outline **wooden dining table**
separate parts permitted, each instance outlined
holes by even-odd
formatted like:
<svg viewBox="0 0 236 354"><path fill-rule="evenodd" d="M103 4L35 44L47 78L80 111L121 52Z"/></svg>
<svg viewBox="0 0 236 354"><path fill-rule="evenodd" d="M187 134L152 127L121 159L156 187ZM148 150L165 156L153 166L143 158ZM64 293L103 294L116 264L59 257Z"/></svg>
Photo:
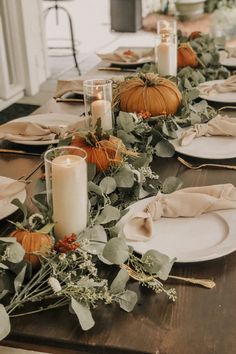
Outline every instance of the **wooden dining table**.
<svg viewBox="0 0 236 354"><path fill-rule="evenodd" d="M178 299L174 304L164 294L156 295L150 289L144 288L135 281L130 280L128 287L138 293L138 302L132 313L126 313L115 305L99 306L92 311L96 325L90 330L85 332L81 329L76 317L69 312L67 308L54 309L49 311L11 319L11 331L7 338L2 341L1 345L57 354L83 354L87 353L106 354L229 354L236 353L236 338L235 334L236 318L236 253L234 252L225 256L202 262L184 263L175 263L170 274L188 277L213 279L217 285L213 288L207 289L202 287L171 279L166 282L166 287L176 287ZM236 171L222 168L203 168L196 170L192 170L180 164L176 155L171 158L154 158L152 167L159 175L162 182L167 176L175 176L181 179L184 187L231 183L236 184ZM37 182L42 173L42 156L15 155L8 153L0 153L0 175L16 179L22 176L31 181L27 186L27 207L32 210L30 198L37 190L38 186ZM71 111L71 106L63 104L57 104L51 100L38 112L53 111L55 106L60 111ZM0 221L0 231L2 237L9 234L10 224L5 219ZM46 147L23 147L29 151L41 154ZM222 163L236 164L236 159L218 161ZM8 218L13 219L19 218L19 210ZM4 146L16 148L16 144L3 142ZM204 161L194 158L187 158L191 162L196 163ZM75 107L73 109L83 110L83 106ZM209 233L206 228L205 234Z"/></svg>

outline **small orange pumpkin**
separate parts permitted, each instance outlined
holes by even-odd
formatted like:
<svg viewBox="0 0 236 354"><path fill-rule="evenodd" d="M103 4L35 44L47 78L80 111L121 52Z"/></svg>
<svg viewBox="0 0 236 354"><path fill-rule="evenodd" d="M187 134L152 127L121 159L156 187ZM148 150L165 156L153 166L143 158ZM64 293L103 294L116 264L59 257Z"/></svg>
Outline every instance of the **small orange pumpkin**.
<svg viewBox="0 0 236 354"><path fill-rule="evenodd" d="M111 136L106 140L97 141L94 146L88 144L88 143L84 137L77 135L75 135L72 141L71 146L79 147L86 151L87 155L87 162L96 165L97 171L105 171L113 164L118 164L122 162L122 159L119 153L119 148L118 144L121 140Z"/></svg>
<svg viewBox="0 0 236 354"><path fill-rule="evenodd" d="M202 32L198 31L193 31L189 36L189 40L193 40L202 36Z"/></svg>
<svg viewBox="0 0 236 354"><path fill-rule="evenodd" d="M51 237L49 235L37 232L30 231L17 229L11 233L11 236L16 238L17 241L21 244L25 251L25 256L24 258L29 261L32 265L33 269L35 269L39 268L40 264L39 257L31 253L36 252L40 252L41 254L45 254L51 249L53 245Z"/></svg>
<svg viewBox="0 0 236 354"><path fill-rule="evenodd" d="M132 77L120 83L115 101L117 100L120 104L120 110L127 112L134 112L138 113L143 112L149 112L151 116L175 114L181 104L182 96L177 86L171 81L165 78L160 77L156 74L152 73L147 73Z"/></svg>
<svg viewBox="0 0 236 354"><path fill-rule="evenodd" d="M199 62L196 54L188 43L183 43L179 46L177 54L178 65L178 68L183 68L187 66L193 67L194 68L198 66Z"/></svg>

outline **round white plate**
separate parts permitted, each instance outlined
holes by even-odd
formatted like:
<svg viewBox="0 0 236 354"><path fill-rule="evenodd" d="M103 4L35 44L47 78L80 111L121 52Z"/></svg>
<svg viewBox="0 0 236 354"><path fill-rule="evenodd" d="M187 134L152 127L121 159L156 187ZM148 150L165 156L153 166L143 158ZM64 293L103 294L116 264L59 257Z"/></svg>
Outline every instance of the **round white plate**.
<svg viewBox="0 0 236 354"><path fill-rule="evenodd" d="M79 119L85 119L75 115L69 114L50 113L50 114L46 113L48 114L41 114L24 117L18 118L11 121L12 122L32 122L42 124L46 124L49 126L53 126L57 125L61 127L65 127L68 125L78 122ZM55 144L59 142L59 139L47 140L28 140L7 139L10 141L14 143L25 145L46 145Z"/></svg>
<svg viewBox="0 0 236 354"><path fill-rule="evenodd" d="M202 136L204 137L195 138L189 145L185 146L180 146L178 140L170 140L170 143L174 146L176 151L182 154L189 156L206 159L227 159L236 157L236 137L222 136Z"/></svg>
<svg viewBox="0 0 236 354"><path fill-rule="evenodd" d="M1 207L0 210L0 220L10 215L15 212L18 208L10 202L12 200L16 198L18 198L22 203L25 201L26 197L26 191L25 189L20 192L10 198L8 203L4 203L4 207ZM14 179L9 178L1 176L0 177L0 184L8 184L14 182Z"/></svg>
<svg viewBox="0 0 236 354"><path fill-rule="evenodd" d="M227 103L236 103L236 92L232 92L222 93L215 92L208 94L201 94L201 86L206 85L212 85L218 83L222 83L225 81L223 80L212 80L214 81L210 81L200 84L198 87L198 88L200 92L199 97L206 100L214 102Z"/></svg>
<svg viewBox="0 0 236 354"><path fill-rule="evenodd" d="M153 222L153 236L146 242L135 242L127 241L134 249L137 253L142 254L151 249L156 250L167 255L171 258L176 257L178 262L182 263L191 262L197 262L215 259L226 255L236 250L236 222L236 209L222 210L203 214L197 217L189 218L163 218ZM129 212L120 220L118 224L121 235L124 223L131 217L131 215L143 210L148 203L155 197L151 197L137 202L130 206Z"/></svg>

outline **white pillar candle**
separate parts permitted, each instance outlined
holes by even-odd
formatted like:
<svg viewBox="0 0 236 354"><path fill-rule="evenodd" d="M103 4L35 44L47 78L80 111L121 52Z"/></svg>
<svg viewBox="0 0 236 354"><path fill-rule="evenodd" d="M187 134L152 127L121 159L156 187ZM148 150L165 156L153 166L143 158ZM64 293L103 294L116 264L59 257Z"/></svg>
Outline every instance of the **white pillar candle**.
<svg viewBox="0 0 236 354"><path fill-rule="evenodd" d="M92 124L93 128L95 126L98 119L99 118L101 118L101 125L104 131L113 129L112 128L112 117L111 102L107 100L99 99L101 100L96 100L92 102L91 106Z"/></svg>
<svg viewBox="0 0 236 354"><path fill-rule="evenodd" d="M171 75L176 76L177 70L176 46L175 43L166 42L162 42L158 45L157 50L157 58L158 74L161 76Z"/></svg>
<svg viewBox="0 0 236 354"><path fill-rule="evenodd" d="M53 212L53 219L55 223L54 231L57 239L61 239L66 235L73 233L77 234L86 228L87 220L87 204L88 200L87 183L87 165L85 159L76 155L71 155L62 155L55 158L52 162L52 190Z"/></svg>

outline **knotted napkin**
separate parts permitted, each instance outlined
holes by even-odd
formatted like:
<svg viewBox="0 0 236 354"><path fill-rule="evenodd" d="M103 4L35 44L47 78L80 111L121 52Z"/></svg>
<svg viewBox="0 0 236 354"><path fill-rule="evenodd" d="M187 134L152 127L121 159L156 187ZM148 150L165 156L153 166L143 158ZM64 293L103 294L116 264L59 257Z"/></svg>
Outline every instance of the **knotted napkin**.
<svg viewBox="0 0 236 354"><path fill-rule="evenodd" d="M79 120L79 118L73 115L70 115L74 122L67 125L65 125L65 115L53 113L43 114L44 118L42 123L34 122L38 118L43 115L29 116L27 121L22 121L14 120L0 126L0 139L10 140L27 141L44 141L65 138L80 128L84 128L85 124L83 120ZM49 124L46 123L47 119L48 115L48 119L55 118L55 125ZM60 126L60 117L62 117L62 123Z"/></svg>
<svg viewBox="0 0 236 354"><path fill-rule="evenodd" d="M221 93L236 92L236 75L232 75L232 76L225 80L220 83L210 84L201 84L199 87L200 93L206 95L208 95L216 93Z"/></svg>
<svg viewBox="0 0 236 354"><path fill-rule="evenodd" d="M12 182L8 182L0 184L0 208L4 207L4 205L8 204L17 194L25 189L25 183L23 182L18 181L14 181Z"/></svg>
<svg viewBox="0 0 236 354"><path fill-rule="evenodd" d="M123 233L127 239L134 241L147 241L152 235L152 226L153 220L157 220L163 217L171 218L184 217L194 217L209 212L219 210L236 208L236 188L231 184L223 184L221 185L216 185L200 187L194 187L182 189L169 194L158 193L156 197L148 204L143 211L132 215L123 226Z"/></svg>
<svg viewBox="0 0 236 354"><path fill-rule="evenodd" d="M192 141L195 138L203 136L235 136L236 138L236 119L225 116L218 115L212 119L207 123L201 124L195 124L194 126L187 130L183 132L179 140L179 145L184 146L189 145Z"/></svg>
<svg viewBox="0 0 236 354"><path fill-rule="evenodd" d="M59 80L58 79L56 92L54 96L55 99L60 98L65 94L68 93L76 93L83 94L83 80Z"/></svg>

